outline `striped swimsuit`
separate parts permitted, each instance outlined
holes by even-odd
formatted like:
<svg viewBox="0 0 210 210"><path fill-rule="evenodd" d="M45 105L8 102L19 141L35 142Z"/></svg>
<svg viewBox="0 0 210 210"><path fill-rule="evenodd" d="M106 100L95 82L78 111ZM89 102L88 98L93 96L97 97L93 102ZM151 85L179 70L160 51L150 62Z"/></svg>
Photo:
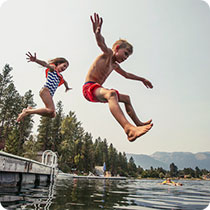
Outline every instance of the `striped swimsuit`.
<svg viewBox="0 0 210 210"><path fill-rule="evenodd" d="M49 89L51 97L52 95L52 98L56 90L59 85L60 81L60 77L58 75L56 71L50 72L52 71L48 71L46 84L43 86L46 87Z"/></svg>

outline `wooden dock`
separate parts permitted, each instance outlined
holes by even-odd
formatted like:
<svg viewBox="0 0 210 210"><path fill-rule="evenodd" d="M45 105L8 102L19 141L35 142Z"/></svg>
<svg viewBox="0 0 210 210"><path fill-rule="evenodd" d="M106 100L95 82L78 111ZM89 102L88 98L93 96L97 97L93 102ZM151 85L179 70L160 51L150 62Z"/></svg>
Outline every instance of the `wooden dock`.
<svg viewBox="0 0 210 210"><path fill-rule="evenodd" d="M43 182L48 182L53 181L51 176L56 174L58 170L55 166L55 163L54 165L50 165L46 164L46 162L43 163L15 155L0 151L0 186L15 186L23 184L33 184L38 185ZM46 157L49 159L50 155Z"/></svg>

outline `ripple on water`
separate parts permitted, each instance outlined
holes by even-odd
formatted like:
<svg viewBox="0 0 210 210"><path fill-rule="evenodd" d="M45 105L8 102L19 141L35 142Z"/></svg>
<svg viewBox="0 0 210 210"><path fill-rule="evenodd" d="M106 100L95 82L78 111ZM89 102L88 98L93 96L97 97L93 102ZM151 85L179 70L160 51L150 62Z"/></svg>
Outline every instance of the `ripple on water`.
<svg viewBox="0 0 210 210"><path fill-rule="evenodd" d="M115 180L107 181L109 180L81 180L70 179L66 180L58 180L54 186L41 186L37 187L29 186L24 186L18 191L17 189L13 190L6 189L2 192L0 192L0 197L2 204L6 206L10 209L53 209L75 209L95 210L99 209L144 210L158 209L175 210L202 210L207 206L210 200L210 182L198 181L181 181L184 185L181 187L163 185L157 184L163 181L161 180L127 180L123 181Z"/></svg>

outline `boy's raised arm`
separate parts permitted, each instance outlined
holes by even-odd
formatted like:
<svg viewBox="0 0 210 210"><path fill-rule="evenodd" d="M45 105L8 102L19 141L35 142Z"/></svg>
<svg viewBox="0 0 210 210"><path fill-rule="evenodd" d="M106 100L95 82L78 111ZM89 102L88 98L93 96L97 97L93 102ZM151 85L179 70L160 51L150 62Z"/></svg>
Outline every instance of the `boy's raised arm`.
<svg viewBox="0 0 210 210"><path fill-rule="evenodd" d="M97 43L101 50L105 53L112 53L112 50L107 47L105 43L104 37L101 34L101 28L103 21L103 19L96 13L94 13L94 19L91 15L90 18L92 23L93 29L93 31L95 35Z"/></svg>
<svg viewBox="0 0 210 210"><path fill-rule="evenodd" d="M118 64L115 64L114 66L114 70L118 73L124 77L128 79L141 81L147 88L153 88L153 87L152 83L148 80L142 77L135 75L131 73L127 72L121 68Z"/></svg>

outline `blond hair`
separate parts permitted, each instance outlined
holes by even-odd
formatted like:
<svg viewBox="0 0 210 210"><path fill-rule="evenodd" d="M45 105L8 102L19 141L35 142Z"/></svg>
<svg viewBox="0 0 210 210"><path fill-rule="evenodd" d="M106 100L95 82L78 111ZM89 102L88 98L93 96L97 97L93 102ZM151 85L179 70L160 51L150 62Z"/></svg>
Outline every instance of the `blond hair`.
<svg viewBox="0 0 210 210"><path fill-rule="evenodd" d="M66 59L62 57L59 57L48 61L49 64L54 64L56 66L60 65L58 64L67 63L69 65L68 59L67 61Z"/></svg>
<svg viewBox="0 0 210 210"><path fill-rule="evenodd" d="M133 51L133 47L127 40L123 39L121 39L117 40L113 45L112 48L115 52L117 46L119 46L119 50L121 48L127 48L130 52L132 55Z"/></svg>

